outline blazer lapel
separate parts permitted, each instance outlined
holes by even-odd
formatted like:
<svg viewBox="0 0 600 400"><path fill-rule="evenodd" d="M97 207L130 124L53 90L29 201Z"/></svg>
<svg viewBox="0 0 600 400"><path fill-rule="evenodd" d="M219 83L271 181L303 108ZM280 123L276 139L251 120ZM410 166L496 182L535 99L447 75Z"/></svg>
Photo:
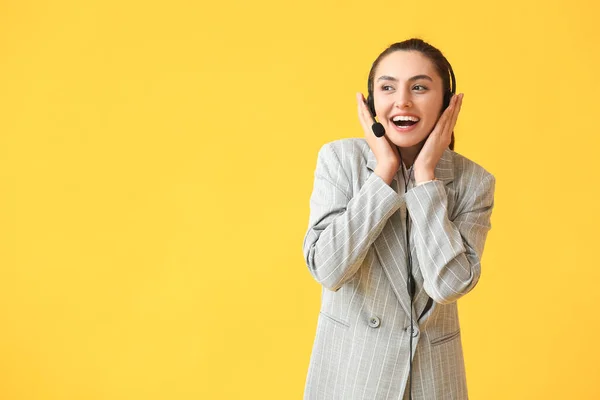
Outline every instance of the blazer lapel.
<svg viewBox="0 0 600 400"><path fill-rule="evenodd" d="M410 315L410 298L408 294L406 285L407 279L407 261L406 254L402 245L405 241L405 233L401 228L401 216L399 211L391 215L379 236L374 242L374 246L381 265L389 280L396 296L407 315Z"/></svg>
<svg viewBox="0 0 600 400"><path fill-rule="evenodd" d="M436 179L441 180L444 184L445 189L448 196L453 195L454 191L449 187L454 178L454 166L452 150L446 149L442 155L436 167L435 174ZM420 267L413 266L418 263L417 255L414 240L411 243L411 247L413 247L414 251L412 251L413 269L415 276L417 287L421 287L421 292L417 291L413 304L415 310L416 318L420 318L430 298L423 287L423 278Z"/></svg>
<svg viewBox="0 0 600 400"><path fill-rule="evenodd" d="M410 299L407 288L407 256L405 251L406 235L403 225L406 207L403 201L399 211L391 216L378 237L374 242L374 248L381 264L401 305L406 313L410 316ZM413 239L411 243L412 268L416 286L418 290L413 301L413 314L414 318L420 317L427 304L429 297L423 288L423 277L420 270ZM446 149L436 167L435 172L436 179L444 182L447 192L449 183L453 181L454 173L452 150ZM370 148L367 154L367 167L373 172L378 162ZM391 187L396 189L396 184L392 183Z"/></svg>

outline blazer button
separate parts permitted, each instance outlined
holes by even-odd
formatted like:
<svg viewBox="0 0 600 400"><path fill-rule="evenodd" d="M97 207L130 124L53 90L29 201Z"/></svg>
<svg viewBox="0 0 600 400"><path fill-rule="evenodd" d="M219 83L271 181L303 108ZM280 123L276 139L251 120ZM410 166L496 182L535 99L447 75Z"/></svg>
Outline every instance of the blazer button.
<svg viewBox="0 0 600 400"><path fill-rule="evenodd" d="M369 319L368 323L371 328L378 328L380 325L380 320L377 316L373 316Z"/></svg>
<svg viewBox="0 0 600 400"><path fill-rule="evenodd" d="M413 337L417 337L419 334L419 330L418 326L414 326L412 334ZM406 332L410 334L411 330L411 326L408 326L405 330Z"/></svg>

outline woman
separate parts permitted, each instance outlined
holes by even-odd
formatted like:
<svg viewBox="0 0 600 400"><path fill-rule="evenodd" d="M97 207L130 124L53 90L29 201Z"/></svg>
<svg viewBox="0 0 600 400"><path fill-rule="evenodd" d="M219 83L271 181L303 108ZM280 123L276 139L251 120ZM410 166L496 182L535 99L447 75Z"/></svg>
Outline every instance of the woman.
<svg viewBox="0 0 600 400"><path fill-rule="evenodd" d="M424 399L468 399L456 301L474 288L480 277L481 260L494 202L495 178L482 167L453 151L453 133L464 95L454 95L454 76L450 65L440 51L420 39L410 39L388 47L374 62L369 75L369 98L357 95L359 119L366 137L339 140L324 145L319 152L310 204L310 220L303 247L306 262L312 275L322 286L322 302L304 395L304 399ZM372 114L376 115L380 125L375 122Z"/></svg>

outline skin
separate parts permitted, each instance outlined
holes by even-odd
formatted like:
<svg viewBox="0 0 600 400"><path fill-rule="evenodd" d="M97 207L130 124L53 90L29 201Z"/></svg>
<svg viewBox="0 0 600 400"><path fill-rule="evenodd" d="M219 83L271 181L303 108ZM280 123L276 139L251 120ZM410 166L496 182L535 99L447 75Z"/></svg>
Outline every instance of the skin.
<svg viewBox="0 0 600 400"><path fill-rule="evenodd" d="M416 184L435 179L435 168L445 150L449 145L462 103L463 93L453 96L447 109L440 115L443 99L442 80L429 59L417 51L396 51L383 58L376 69L374 77L374 100L376 115L387 133L379 139L374 135L371 126L375 122L366 105L364 97L361 93L357 93L358 112L359 120L364 131L366 139L377 160L377 166L374 172L389 185L400 166L400 153L407 169L414 164L414 175ZM411 132L399 132L390 118L399 113L409 113L417 116L421 119ZM415 80L411 77L426 75L431 79L423 77Z"/></svg>

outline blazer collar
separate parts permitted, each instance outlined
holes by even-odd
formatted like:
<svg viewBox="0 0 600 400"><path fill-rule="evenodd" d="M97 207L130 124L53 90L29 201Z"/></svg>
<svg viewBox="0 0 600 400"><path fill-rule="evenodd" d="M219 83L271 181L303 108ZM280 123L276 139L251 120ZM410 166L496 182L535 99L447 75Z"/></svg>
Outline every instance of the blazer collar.
<svg viewBox="0 0 600 400"><path fill-rule="evenodd" d="M438 180L444 181L446 184L452 181L454 177L454 172L453 151L448 148L444 150L444 151L435 169L435 178ZM367 167L373 172L377 164L376 158L373 152L368 147L367 152ZM401 164L398 170L399 172L402 167Z"/></svg>

